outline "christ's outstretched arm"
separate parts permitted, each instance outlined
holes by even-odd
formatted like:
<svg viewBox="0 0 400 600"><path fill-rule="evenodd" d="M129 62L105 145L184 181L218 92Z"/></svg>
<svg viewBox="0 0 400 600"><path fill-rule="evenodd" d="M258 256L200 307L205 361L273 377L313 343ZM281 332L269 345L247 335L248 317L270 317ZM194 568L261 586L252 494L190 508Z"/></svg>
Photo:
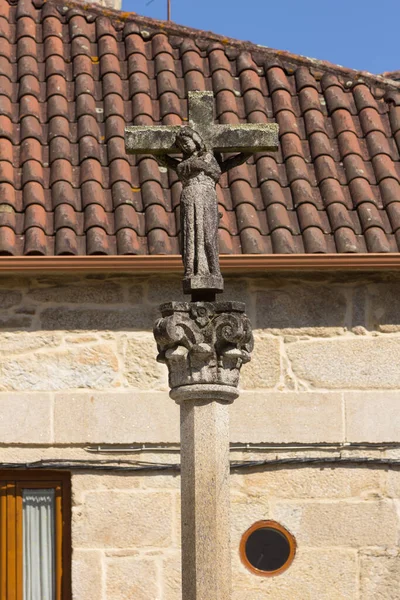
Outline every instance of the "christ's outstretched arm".
<svg viewBox="0 0 400 600"><path fill-rule="evenodd" d="M177 168L181 161L165 154L163 155L156 155L155 157L157 161L160 165L173 170L176 171Z"/></svg>
<svg viewBox="0 0 400 600"><path fill-rule="evenodd" d="M252 153L240 153L233 156L229 158L224 161L222 158L221 154L216 152L215 155L221 169L222 173L224 173L233 168L239 166L247 161L250 157Z"/></svg>

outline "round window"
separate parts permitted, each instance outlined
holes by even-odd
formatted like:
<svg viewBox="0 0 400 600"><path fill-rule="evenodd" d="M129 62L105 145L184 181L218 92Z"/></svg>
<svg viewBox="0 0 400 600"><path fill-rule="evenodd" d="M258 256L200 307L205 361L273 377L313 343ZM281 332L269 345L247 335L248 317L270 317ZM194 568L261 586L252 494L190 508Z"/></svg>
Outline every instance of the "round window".
<svg viewBox="0 0 400 600"><path fill-rule="evenodd" d="M247 530L242 537L240 547L240 555L243 563L249 570L256 574L264 576L270 576L279 574L286 570L290 565L294 559L296 548L296 543L294 538L283 526L273 521L259 521Z"/></svg>

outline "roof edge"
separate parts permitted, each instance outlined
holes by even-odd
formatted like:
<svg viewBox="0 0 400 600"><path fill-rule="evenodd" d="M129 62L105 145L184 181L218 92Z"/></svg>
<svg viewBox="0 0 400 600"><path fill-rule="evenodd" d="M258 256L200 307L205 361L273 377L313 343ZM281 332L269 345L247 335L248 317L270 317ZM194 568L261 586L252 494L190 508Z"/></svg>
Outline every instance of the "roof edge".
<svg viewBox="0 0 400 600"><path fill-rule="evenodd" d="M198 40L205 40L218 42L227 47L257 53L260 57L272 55L278 59L282 59L296 66L305 66L314 70L314 74L320 70L329 72L346 77L354 84L365 82L384 87L382 88L400 89L400 82L392 79L382 74L373 74L367 71L361 71L341 66L327 61L296 54L287 51L275 49L248 41L243 41L207 31L176 24L172 21L160 20L142 16L135 13L106 8L96 3L88 3L81 0L49 0L48 4L58 5L61 13L66 14L70 11L78 10L87 15L91 14L108 17L114 23L118 24L121 29L125 23L134 21L139 24L152 28L156 28L168 34L188 37ZM36 0L35 6L43 5L46 0Z"/></svg>
<svg viewBox="0 0 400 600"><path fill-rule="evenodd" d="M227 274L248 274L278 272L368 272L394 271L400 269L400 253L383 253L381 254L301 254L267 255L263 254L245 255L220 255L221 271ZM182 260L180 255L148 255L110 256L14 256L0 257L0 274L27 273L55 273L72 272L76 273L111 272L120 272L136 274L151 273L183 273Z"/></svg>

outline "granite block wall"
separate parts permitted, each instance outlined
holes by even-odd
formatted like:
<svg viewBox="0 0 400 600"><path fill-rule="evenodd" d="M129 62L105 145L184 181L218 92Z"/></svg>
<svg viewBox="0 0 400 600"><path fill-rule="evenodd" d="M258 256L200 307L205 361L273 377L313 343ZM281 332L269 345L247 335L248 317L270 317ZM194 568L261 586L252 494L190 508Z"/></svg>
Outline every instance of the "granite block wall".
<svg viewBox="0 0 400 600"><path fill-rule="evenodd" d="M151 331L161 301L181 298L179 277L157 275L139 278L129 275L5 277L0 280L0 461L115 459L116 453L89 454L86 447L104 444L162 446L163 452L142 451L123 459L178 463L179 410L169 398L166 368L155 362L156 350ZM400 368L400 278L394 275L375 277L359 274L351 277L312 275L299 277L294 275L226 279L226 298L245 300L253 325L256 344L252 362L242 368L242 395L231 408L232 460L321 457L400 458ZM304 600L399 598L400 572L400 471L396 466L334 465L302 465L236 470L232 476L233 600L266 598ZM73 600L179 600L179 477L175 471L136 473L73 471ZM270 518L279 521L295 535L298 546L295 562L284 574L266 579L249 573L238 559L240 535L257 520Z"/></svg>

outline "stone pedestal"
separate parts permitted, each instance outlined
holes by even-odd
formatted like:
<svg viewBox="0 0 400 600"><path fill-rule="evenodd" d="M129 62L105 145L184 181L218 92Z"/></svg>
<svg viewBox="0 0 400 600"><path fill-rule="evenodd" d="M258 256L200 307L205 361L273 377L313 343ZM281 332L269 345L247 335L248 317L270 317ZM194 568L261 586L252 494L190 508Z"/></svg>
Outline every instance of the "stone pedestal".
<svg viewBox="0 0 400 600"><path fill-rule="evenodd" d="M245 314L245 305L237 302L172 302L161 307L162 318L157 321L154 330L159 352L158 360L167 364L169 370L170 396L181 406L181 495L182 517L182 600L229 600L231 575L229 489L229 405L238 395L237 387L241 365L249 361L253 343L250 323Z"/></svg>

